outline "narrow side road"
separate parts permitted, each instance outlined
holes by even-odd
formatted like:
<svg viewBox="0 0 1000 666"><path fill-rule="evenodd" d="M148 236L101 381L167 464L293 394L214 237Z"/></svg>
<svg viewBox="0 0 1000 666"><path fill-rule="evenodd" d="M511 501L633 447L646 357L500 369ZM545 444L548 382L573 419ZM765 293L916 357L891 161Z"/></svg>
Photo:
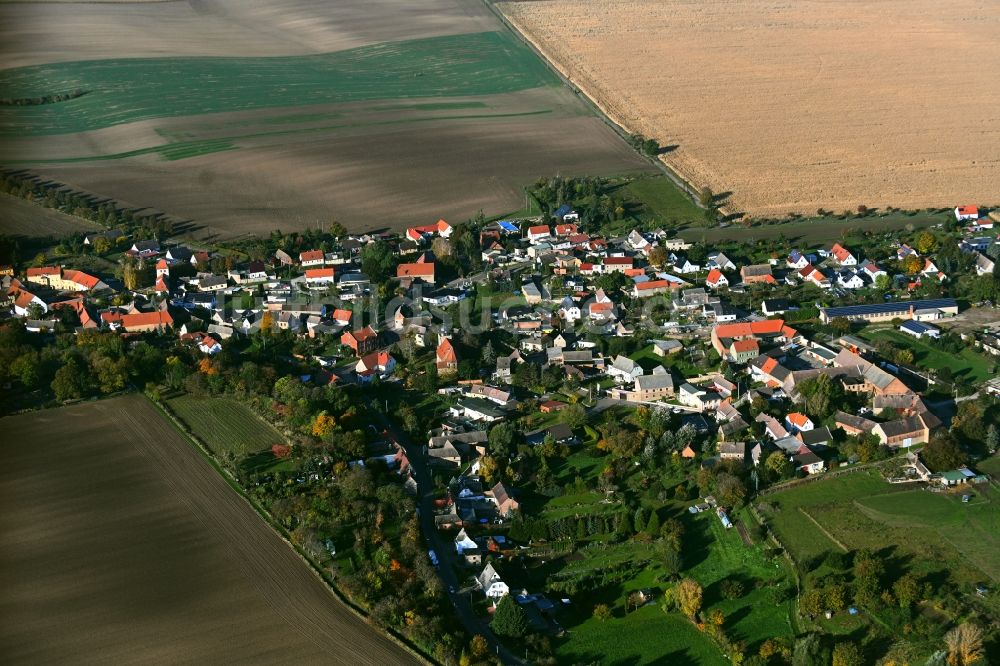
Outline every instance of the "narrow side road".
<svg viewBox="0 0 1000 666"><path fill-rule="evenodd" d="M459 592L461 582L454 573L454 567L458 565L457 557L453 542L440 536L434 525L433 483L422 445L414 442L379 409L378 417L381 424L404 448L413 470L418 487L417 503L422 531L428 546L435 551L439 561L438 573L449 590L448 595L463 626L470 635L481 635L487 640L491 652L499 657L504 664L522 666L526 663L498 642L486 622L475 616L468 594Z"/></svg>

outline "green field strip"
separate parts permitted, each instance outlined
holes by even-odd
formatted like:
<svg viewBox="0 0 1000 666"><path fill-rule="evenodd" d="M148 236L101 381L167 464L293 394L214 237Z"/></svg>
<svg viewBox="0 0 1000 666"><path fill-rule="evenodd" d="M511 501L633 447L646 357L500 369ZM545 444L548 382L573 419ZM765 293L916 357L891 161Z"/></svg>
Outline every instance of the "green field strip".
<svg viewBox="0 0 1000 666"><path fill-rule="evenodd" d="M414 98L434 98L501 94L560 84L543 62L508 32L487 32L385 43L319 55L276 57L213 57L120 59L55 63L0 71L0 99L37 98L67 90L87 90L84 96L52 104L0 107L0 136L51 135L90 131L135 121L267 108Z"/></svg>
<svg viewBox="0 0 1000 666"><path fill-rule="evenodd" d="M501 114L473 114L389 120L364 123L350 123L346 124L251 133L220 138L173 142L164 145L141 148L112 154L61 158L6 160L5 164L65 164L98 161L116 160L145 155L158 154L165 160L172 161L218 152L239 149L235 142L240 140L294 135L372 126L377 126L424 122L478 119L498 119L551 114L552 110L531 111ZM168 137L171 133L160 133Z"/></svg>

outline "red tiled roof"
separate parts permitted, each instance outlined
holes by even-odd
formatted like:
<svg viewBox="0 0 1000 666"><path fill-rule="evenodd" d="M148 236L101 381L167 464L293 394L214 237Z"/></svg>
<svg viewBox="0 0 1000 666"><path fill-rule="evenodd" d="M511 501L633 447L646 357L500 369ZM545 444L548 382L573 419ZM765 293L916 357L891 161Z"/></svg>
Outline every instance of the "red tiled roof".
<svg viewBox="0 0 1000 666"><path fill-rule="evenodd" d="M119 316L122 327L126 329L150 326L169 326L173 324L173 320L169 313L157 310L153 312L132 313Z"/></svg>
<svg viewBox="0 0 1000 666"><path fill-rule="evenodd" d="M344 309L336 309L333 313L333 319L336 321L350 321L353 316L352 311Z"/></svg>
<svg viewBox="0 0 1000 666"><path fill-rule="evenodd" d="M787 415L787 420L795 426L800 427L806 424L809 420L808 416L798 412L794 412Z"/></svg>
<svg viewBox="0 0 1000 666"><path fill-rule="evenodd" d="M310 251L301 252L299 255L300 262L323 260L325 256L322 250L312 250Z"/></svg>
<svg viewBox="0 0 1000 666"><path fill-rule="evenodd" d="M725 277L719 269L713 268L709 273L705 281L710 284L716 284Z"/></svg>
<svg viewBox="0 0 1000 666"><path fill-rule="evenodd" d="M26 274L27 278L45 276L54 276L58 277L61 273L61 268L57 266L45 266L47 267L29 268L27 269Z"/></svg>
<svg viewBox="0 0 1000 666"><path fill-rule="evenodd" d="M73 282L82 286L89 290L97 287L100 282L99 278L77 270L67 270L63 272L63 278Z"/></svg>
<svg viewBox="0 0 1000 666"><path fill-rule="evenodd" d="M785 334L786 336L795 334L795 330L785 326L784 320L780 319L770 319L768 320L744 323L724 324L715 327L714 332L717 337L735 338L752 336L757 335L772 335Z"/></svg>
<svg viewBox="0 0 1000 666"><path fill-rule="evenodd" d="M643 291L668 287L672 283L667 280L648 280L650 281L640 282L635 285L637 291Z"/></svg>
<svg viewBox="0 0 1000 666"><path fill-rule="evenodd" d="M759 348L757 341L752 338L748 338L735 341L732 344L732 349L734 353L740 353L752 351L757 351Z"/></svg>
<svg viewBox="0 0 1000 666"><path fill-rule="evenodd" d="M350 334L355 340L359 341L363 341L373 337L377 336L377 332L370 326L365 326L365 327L356 331L352 331Z"/></svg>
<svg viewBox="0 0 1000 666"><path fill-rule="evenodd" d="M457 363L457 355L451 341L444 337L437 348L437 361L440 363Z"/></svg>
<svg viewBox="0 0 1000 666"><path fill-rule="evenodd" d="M623 265L631 266L633 263L633 259L629 257L608 257L604 259L604 265L614 265L618 266Z"/></svg>
<svg viewBox="0 0 1000 666"><path fill-rule="evenodd" d="M412 277L434 277L435 267L433 262L424 263L418 262L416 263L408 263L400 264L397 268L397 278Z"/></svg>
<svg viewBox="0 0 1000 666"><path fill-rule="evenodd" d="M307 280L310 279L333 278L335 274L335 269L331 267L332 268L323 268L309 269L305 271L305 276Z"/></svg>
<svg viewBox="0 0 1000 666"><path fill-rule="evenodd" d="M541 235L550 233L550 228L546 225L540 225L531 227L527 230L529 235Z"/></svg>

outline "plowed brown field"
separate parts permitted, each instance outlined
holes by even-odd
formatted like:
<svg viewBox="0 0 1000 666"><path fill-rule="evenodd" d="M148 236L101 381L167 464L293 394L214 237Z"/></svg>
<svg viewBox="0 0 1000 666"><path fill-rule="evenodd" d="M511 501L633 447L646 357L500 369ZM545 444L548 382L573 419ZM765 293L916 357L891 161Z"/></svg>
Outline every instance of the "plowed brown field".
<svg viewBox="0 0 1000 666"><path fill-rule="evenodd" d="M177 430L142 397L132 396L1 419L0 457L0 651L6 664L241 663L409 664L417 661L341 604L285 542L269 528Z"/></svg>
<svg viewBox="0 0 1000 666"><path fill-rule="evenodd" d="M498 3L498 7L558 67L622 126L679 147L665 156L666 162L694 184L732 193L733 208L759 215L890 205L911 208L1000 201L1000 40L1000 4L975 0L790 0L778 3L762 0L546 0Z"/></svg>

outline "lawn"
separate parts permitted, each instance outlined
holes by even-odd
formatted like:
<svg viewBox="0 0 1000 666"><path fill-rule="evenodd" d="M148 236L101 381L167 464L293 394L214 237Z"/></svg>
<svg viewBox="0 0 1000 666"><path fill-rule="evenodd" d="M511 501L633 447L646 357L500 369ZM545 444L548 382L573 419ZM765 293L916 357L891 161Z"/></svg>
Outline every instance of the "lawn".
<svg viewBox="0 0 1000 666"><path fill-rule="evenodd" d="M967 347L957 354L945 351L938 347L931 341L914 338L893 328L864 329L859 333L860 337L873 341L885 340L897 347L913 351L915 364L925 369L936 370L946 367L950 368L954 377L973 382L981 382L993 377L991 369L995 362Z"/></svg>
<svg viewBox="0 0 1000 666"><path fill-rule="evenodd" d="M893 232L909 228L920 229L929 227L950 220L947 215L922 213L911 215L894 213L881 216L841 219L827 217L780 223L766 223L759 226L745 227L735 224L725 227L701 228L694 226L679 230L679 234L689 241L713 243L723 241L739 241L751 243L758 241L772 241L783 237L794 243L803 243L810 247L837 241L851 242L860 240L860 231Z"/></svg>
<svg viewBox="0 0 1000 666"><path fill-rule="evenodd" d="M279 432L239 402L224 398L203 398L187 394L167 400L167 405L188 428L215 453L231 452L240 457L257 453L269 449L274 443L284 443L284 438Z"/></svg>
<svg viewBox="0 0 1000 666"><path fill-rule="evenodd" d="M859 472L802 485L764 498L761 503L775 508L762 511L771 528L789 550L805 574L813 570L827 553L840 549L833 539L851 550L866 548L882 551L907 569L943 582L966 584L981 581L984 575L1000 581L1000 569L995 554L1000 546L1000 517L996 502L984 495L968 505L953 496L935 494L906 485L889 485L875 472Z"/></svg>
<svg viewBox="0 0 1000 666"><path fill-rule="evenodd" d="M626 614L624 600L629 593L641 589L652 589L657 600L666 584L652 544L630 541L611 545L593 545L581 550L558 572L563 575L612 569L618 565L636 563L642 566L633 577L588 593L572 596L574 610L563 619L568 630L566 640L557 646L557 655L566 660L585 662L600 654L602 663L678 663L707 664L726 663L716 646L677 613L663 614L656 603ZM660 508L661 515L678 517L685 526L683 553L686 569L683 575L697 580L705 589L703 612L718 608L726 615L725 629L731 638L743 641L754 651L764 639L793 633L790 622L791 600L789 573L781 561L768 559L761 544L746 547L735 529L725 530L714 513L707 512L693 516L686 511L686 503L670 502ZM739 580L744 585L745 593L737 599L724 599L720 590L721 582L727 578ZM614 618L603 623L591 617L593 604L606 603L612 607ZM631 639L623 644L621 634L628 634Z"/></svg>
<svg viewBox="0 0 1000 666"><path fill-rule="evenodd" d="M565 642L558 646L556 653L561 663L598 663L618 666L648 664L694 664L706 666L728 664L715 645L690 622L678 613L664 614L657 605L648 605L626 615L620 608L612 619L601 621L589 618L572 627Z"/></svg>
<svg viewBox="0 0 1000 666"><path fill-rule="evenodd" d="M650 223L654 227L666 224L671 225L690 223L704 219L704 211L697 206L688 195L680 189L666 176L659 176L633 180L623 188L623 195L642 206L636 213L640 220Z"/></svg>
<svg viewBox="0 0 1000 666"><path fill-rule="evenodd" d="M499 94L558 84L558 80L536 56L510 33L505 31L436 37L373 45L325 54L282 57L207 57L69 61L0 71L0 96L12 99L27 99L84 90L82 96L56 103L0 107L0 134L11 136L76 133L142 120L255 109L410 98L432 98ZM194 145L186 150L202 150Z"/></svg>

